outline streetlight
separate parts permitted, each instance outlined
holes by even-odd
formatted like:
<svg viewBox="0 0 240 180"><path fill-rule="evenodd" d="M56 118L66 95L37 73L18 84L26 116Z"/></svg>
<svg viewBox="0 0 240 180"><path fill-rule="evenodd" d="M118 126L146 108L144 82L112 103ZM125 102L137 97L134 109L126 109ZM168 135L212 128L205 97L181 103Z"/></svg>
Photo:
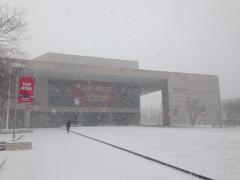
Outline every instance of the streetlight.
<svg viewBox="0 0 240 180"><path fill-rule="evenodd" d="M6 129L9 129L9 120L10 106L10 97L11 89L10 91L11 87L11 76L12 74L11 63L9 67L9 71L8 86L8 93L7 108L7 115L6 119L7 119L6 125Z"/></svg>
<svg viewBox="0 0 240 180"><path fill-rule="evenodd" d="M16 82L15 87L16 85L15 89L16 89L15 95L14 112L13 127L12 136L12 140L15 141L16 139L16 132L15 128L16 129L17 113L17 109L18 93L18 89L19 79L19 75L20 69L25 67L24 64L18 63L12 63L11 65L10 63L10 68L9 72L13 73L12 72L12 68L15 68L16 76ZM7 127L8 129L9 118L10 100L10 88L11 80L9 80L9 91L8 106L7 123Z"/></svg>

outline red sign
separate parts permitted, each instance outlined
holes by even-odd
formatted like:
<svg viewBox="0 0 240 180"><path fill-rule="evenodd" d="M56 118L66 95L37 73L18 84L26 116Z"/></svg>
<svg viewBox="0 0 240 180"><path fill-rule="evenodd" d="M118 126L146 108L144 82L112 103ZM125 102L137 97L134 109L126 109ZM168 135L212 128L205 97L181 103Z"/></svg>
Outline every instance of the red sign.
<svg viewBox="0 0 240 180"><path fill-rule="evenodd" d="M115 85L117 84L109 83L100 83L94 82L90 84L88 83L83 82L79 82L75 84L73 91L74 99L74 103L77 105L84 105L82 106L90 105L94 105L98 106L100 105L111 106L118 105L120 102L120 95L119 88Z"/></svg>
<svg viewBox="0 0 240 180"><path fill-rule="evenodd" d="M32 77L28 77L24 76L26 77L21 77L19 80L19 85L18 98L18 102L24 102L22 103L29 102L33 102L34 92L34 79Z"/></svg>

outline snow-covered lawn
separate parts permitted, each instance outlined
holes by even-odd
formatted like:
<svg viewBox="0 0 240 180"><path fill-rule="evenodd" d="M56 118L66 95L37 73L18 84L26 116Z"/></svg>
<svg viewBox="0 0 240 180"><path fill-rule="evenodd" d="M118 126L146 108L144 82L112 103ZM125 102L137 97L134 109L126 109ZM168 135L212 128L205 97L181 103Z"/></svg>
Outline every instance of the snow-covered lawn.
<svg viewBox="0 0 240 180"><path fill-rule="evenodd" d="M123 147L166 162L192 171L219 180L240 180L240 128L229 128L225 129L221 128L168 128L143 127L80 127L71 129L82 133Z"/></svg>
<svg viewBox="0 0 240 180"><path fill-rule="evenodd" d="M0 152L0 155L4 153L8 156L6 163L0 169L0 180L81 180L157 180L161 179L166 180L192 180L197 178L172 169L144 159L111 147L71 133L67 134L64 130L60 129L35 129L33 134L26 134L27 138L32 140L33 144L33 150ZM121 131L131 133L131 128L113 128L84 128L85 132L97 136L101 136L101 131L106 133L106 136L114 138L118 130L120 142L124 143L125 137L121 135ZM134 136L130 138L134 141ZM112 134L112 136L110 132L116 132Z"/></svg>

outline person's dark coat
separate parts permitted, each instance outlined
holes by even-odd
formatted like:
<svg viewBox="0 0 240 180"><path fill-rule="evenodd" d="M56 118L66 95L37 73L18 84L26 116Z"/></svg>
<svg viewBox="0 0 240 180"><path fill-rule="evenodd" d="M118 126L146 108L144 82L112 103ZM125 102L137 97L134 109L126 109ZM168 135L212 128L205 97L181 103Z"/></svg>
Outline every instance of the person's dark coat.
<svg viewBox="0 0 240 180"><path fill-rule="evenodd" d="M71 123L73 123L69 120L66 122L67 132L70 132Z"/></svg>

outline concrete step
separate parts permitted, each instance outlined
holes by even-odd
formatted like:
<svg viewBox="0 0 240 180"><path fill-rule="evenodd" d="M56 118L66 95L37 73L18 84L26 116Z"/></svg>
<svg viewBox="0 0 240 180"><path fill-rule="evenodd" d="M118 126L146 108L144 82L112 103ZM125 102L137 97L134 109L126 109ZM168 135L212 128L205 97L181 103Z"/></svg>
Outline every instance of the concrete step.
<svg viewBox="0 0 240 180"><path fill-rule="evenodd" d="M6 145L7 143L3 141L1 141L0 144L0 151L2 151L6 150Z"/></svg>

